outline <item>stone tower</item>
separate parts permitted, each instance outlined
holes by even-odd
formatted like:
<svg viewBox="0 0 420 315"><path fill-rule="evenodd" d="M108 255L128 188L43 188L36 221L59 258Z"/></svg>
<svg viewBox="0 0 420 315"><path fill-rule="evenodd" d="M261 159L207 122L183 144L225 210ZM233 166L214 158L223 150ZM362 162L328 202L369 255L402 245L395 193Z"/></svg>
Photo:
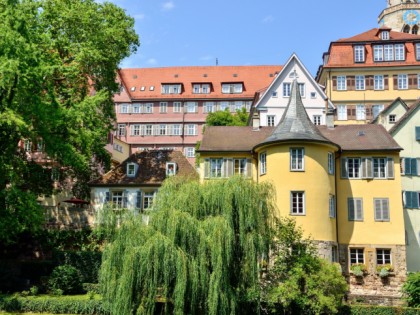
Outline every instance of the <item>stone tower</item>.
<svg viewBox="0 0 420 315"><path fill-rule="evenodd" d="M382 11L378 18L378 22L380 26L385 26L390 28L394 31L416 34L420 33L419 32L420 24L420 4L418 0L387 0L387 8Z"/></svg>

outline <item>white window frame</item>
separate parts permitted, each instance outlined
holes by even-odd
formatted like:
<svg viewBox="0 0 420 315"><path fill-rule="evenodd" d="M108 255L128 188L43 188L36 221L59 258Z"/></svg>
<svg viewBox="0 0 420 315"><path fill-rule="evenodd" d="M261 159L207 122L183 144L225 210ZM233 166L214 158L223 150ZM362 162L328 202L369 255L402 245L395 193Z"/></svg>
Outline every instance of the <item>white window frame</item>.
<svg viewBox="0 0 420 315"><path fill-rule="evenodd" d="M120 104L120 113L123 114L128 114L129 112L129 104Z"/></svg>
<svg viewBox="0 0 420 315"><path fill-rule="evenodd" d="M406 74L398 74L398 80L397 78L398 84L398 90L404 90L408 89L408 75Z"/></svg>
<svg viewBox="0 0 420 315"><path fill-rule="evenodd" d="M266 116L267 120L267 126L275 126L275 115L268 115Z"/></svg>
<svg viewBox="0 0 420 315"><path fill-rule="evenodd" d="M166 102L160 102L159 107L159 112L162 113L167 113L167 109L168 103Z"/></svg>
<svg viewBox="0 0 420 315"><path fill-rule="evenodd" d="M397 118L396 114L390 114L388 117L388 123L393 124L395 124L397 120L396 116Z"/></svg>
<svg viewBox="0 0 420 315"><path fill-rule="evenodd" d="M282 90L283 92L283 97L290 97L291 89L291 83L285 82L284 81Z"/></svg>
<svg viewBox="0 0 420 315"><path fill-rule="evenodd" d="M380 248L382 249L376 249L376 265L381 266L381 265L385 265L387 264L392 265L392 254L391 249L386 249Z"/></svg>
<svg viewBox="0 0 420 315"><path fill-rule="evenodd" d="M390 35L389 31L385 31L385 30L381 32L381 39L384 40L388 40L390 39Z"/></svg>
<svg viewBox="0 0 420 315"><path fill-rule="evenodd" d="M403 44L395 44L394 50L395 52L395 60L398 61L404 61L405 59L405 45Z"/></svg>
<svg viewBox="0 0 420 315"><path fill-rule="evenodd" d="M374 90L384 90L384 75L374 75Z"/></svg>
<svg viewBox="0 0 420 315"><path fill-rule="evenodd" d="M144 192L143 195L143 210L147 210L151 208L152 208L154 200L156 193L155 191L151 192Z"/></svg>
<svg viewBox="0 0 420 315"><path fill-rule="evenodd" d="M181 102L173 102L173 112L175 113L179 113L181 112L182 104Z"/></svg>
<svg viewBox="0 0 420 315"><path fill-rule="evenodd" d="M383 45L374 45L373 49L374 51L374 61L376 62L380 62L384 61L384 49Z"/></svg>
<svg viewBox="0 0 420 315"><path fill-rule="evenodd" d="M350 265L357 264L364 264L365 262L364 248L350 248L349 251L349 259Z"/></svg>
<svg viewBox="0 0 420 315"><path fill-rule="evenodd" d="M384 105L382 104L375 104L373 105L372 106L372 114L374 120L383 110L384 108Z"/></svg>
<svg viewBox="0 0 420 315"><path fill-rule="evenodd" d="M290 148L290 171L304 171L305 169L305 165L304 161L305 153L304 148Z"/></svg>
<svg viewBox="0 0 420 315"><path fill-rule="evenodd" d="M167 162L166 165L166 176L172 176L176 174L176 170L177 166L175 162Z"/></svg>
<svg viewBox="0 0 420 315"><path fill-rule="evenodd" d="M131 136L140 136L141 134L141 125L139 124L134 124L130 126L131 132Z"/></svg>
<svg viewBox="0 0 420 315"><path fill-rule="evenodd" d="M362 45L355 45L354 48L354 59L355 63L361 63L365 62L365 47Z"/></svg>
<svg viewBox="0 0 420 315"><path fill-rule="evenodd" d="M136 164L134 163L127 163L126 175L129 177L134 177L136 173Z"/></svg>
<svg viewBox="0 0 420 315"><path fill-rule="evenodd" d="M185 102L186 113L196 113L197 111L197 102L188 101L190 102Z"/></svg>
<svg viewBox="0 0 420 315"><path fill-rule="evenodd" d="M209 177L212 178L221 178L224 176L223 171L224 167L223 166L223 158L212 158L210 159L209 170Z"/></svg>
<svg viewBox="0 0 420 315"><path fill-rule="evenodd" d="M394 45L390 44L388 44L383 46L384 61L394 61Z"/></svg>
<svg viewBox="0 0 420 315"><path fill-rule="evenodd" d="M348 198L348 221L363 221L364 219L363 200L362 198Z"/></svg>
<svg viewBox="0 0 420 315"><path fill-rule="evenodd" d="M132 113L139 113L143 112L141 110L142 105L140 104L133 104L132 107Z"/></svg>
<svg viewBox="0 0 420 315"><path fill-rule="evenodd" d="M306 215L306 211L305 192L303 191L291 191L290 194L290 214L296 216L304 216Z"/></svg>
<svg viewBox="0 0 420 315"><path fill-rule="evenodd" d="M357 104L359 105L356 105L356 120L366 120L366 109L365 105L361 104Z"/></svg>
<svg viewBox="0 0 420 315"><path fill-rule="evenodd" d="M339 91L343 91L347 90L347 79L345 75L339 75L341 76L337 76L337 90Z"/></svg>
<svg viewBox="0 0 420 315"><path fill-rule="evenodd" d="M336 218L335 200L335 196L334 195L330 195L329 198L329 217L332 218Z"/></svg>
<svg viewBox="0 0 420 315"><path fill-rule="evenodd" d="M225 94L241 94L243 91L243 84L241 83L222 83L222 93Z"/></svg>
<svg viewBox="0 0 420 315"><path fill-rule="evenodd" d="M144 106L144 113L151 114L149 113L153 113L153 103L145 103Z"/></svg>
<svg viewBox="0 0 420 315"><path fill-rule="evenodd" d="M193 136L197 135L197 125L195 124L187 124L186 126L186 130L185 134L189 136Z"/></svg>
<svg viewBox="0 0 420 315"><path fill-rule="evenodd" d="M205 102L204 105L204 112L208 113L215 112L216 107L214 102Z"/></svg>
<svg viewBox="0 0 420 315"><path fill-rule="evenodd" d="M300 95L303 98L305 98L305 94L306 90L305 83L298 83L298 87Z"/></svg>
<svg viewBox="0 0 420 315"><path fill-rule="evenodd" d="M373 177L376 179L386 179L388 178L387 169L387 163L388 159L385 157L375 157L371 159L373 160L372 161Z"/></svg>
<svg viewBox="0 0 420 315"><path fill-rule="evenodd" d="M125 207L125 201L124 203L126 197L124 193L124 191L120 190L116 191L110 191L110 199L112 206L113 209L121 209Z"/></svg>
<svg viewBox="0 0 420 315"><path fill-rule="evenodd" d="M313 121L314 125L321 125L322 121L322 115L313 115Z"/></svg>
<svg viewBox="0 0 420 315"><path fill-rule="evenodd" d="M118 124L117 127L117 135L120 136L125 136L126 134L126 124Z"/></svg>
<svg viewBox="0 0 420 315"><path fill-rule="evenodd" d="M173 127L172 130L172 135L177 136L182 135L182 134L181 130L182 132L181 124L175 124L171 127Z"/></svg>
<svg viewBox="0 0 420 315"><path fill-rule="evenodd" d="M389 199L387 198L375 198L373 199L374 217L376 222L389 222L390 220L390 216Z"/></svg>
<svg viewBox="0 0 420 315"><path fill-rule="evenodd" d="M347 120L347 105L337 105L337 119L341 121Z"/></svg>
<svg viewBox="0 0 420 315"><path fill-rule="evenodd" d="M27 152L31 152L32 150L32 142L30 140L26 139L24 141L24 151Z"/></svg>
<svg viewBox="0 0 420 315"><path fill-rule="evenodd" d="M328 174L333 175L335 172L335 158L333 153L332 152L328 152Z"/></svg>
<svg viewBox="0 0 420 315"><path fill-rule="evenodd" d="M346 162L347 178L352 179L360 179L362 174L362 171L361 158L357 157L348 157L350 158L346 158Z"/></svg>
<svg viewBox="0 0 420 315"><path fill-rule="evenodd" d="M247 176L247 159L243 158L241 159L234 159L233 162L233 167L234 175L238 175Z"/></svg>
<svg viewBox="0 0 420 315"><path fill-rule="evenodd" d="M259 154L260 168L260 175L265 175L267 172L267 157L266 152L263 152Z"/></svg>
<svg viewBox="0 0 420 315"><path fill-rule="evenodd" d="M184 149L185 155L188 158L194 158L195 156L195 148L193 147L187 147Z"/></svg>
<svg viewBox="0 0 420 315"><path fill-rule="evenodd" d="M152 136L153 134L153 125L151 124L146 124L145 127L144 135L148 136Z"/></svg>
<svg viewBox="0 0 420 315"><path fill-rule="evenodd" d="M161 136L166 136L167 134L167 125L165 124L159 124L158 127L158 135Z"/></svg>
<svg viewBox="0 0 420 315"><path fill-rule="evenodd" d="M355 86L356 90L365 90L365 76L363 75L356 75L355 78Z"/></svg>

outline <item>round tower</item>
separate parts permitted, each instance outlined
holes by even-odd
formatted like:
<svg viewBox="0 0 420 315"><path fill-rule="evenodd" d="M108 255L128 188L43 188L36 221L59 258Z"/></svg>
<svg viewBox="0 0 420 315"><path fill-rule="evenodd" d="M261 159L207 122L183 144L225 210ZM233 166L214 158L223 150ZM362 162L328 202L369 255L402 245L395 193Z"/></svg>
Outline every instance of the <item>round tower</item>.
<svg viewBox="0 0 420 315"><path fill-rule="evenodd" d="M387 0L387 8L382 11L378 18L379 26L385 26L390 28L394 31L409 33L414 34L418 34L420 25L420 4L418 0Z"/></svg>

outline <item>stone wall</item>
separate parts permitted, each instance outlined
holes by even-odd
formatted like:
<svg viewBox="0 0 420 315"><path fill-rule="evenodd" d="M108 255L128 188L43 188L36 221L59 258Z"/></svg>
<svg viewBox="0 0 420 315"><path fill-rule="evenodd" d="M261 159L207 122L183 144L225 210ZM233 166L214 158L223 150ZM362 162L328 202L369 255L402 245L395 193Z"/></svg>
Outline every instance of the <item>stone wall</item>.
<svg viewBox="0 0 420 315"><path fill-rule="evenodd" d="M46 225L47 228L65 229L80 229L93 226L94 222L94 210L89 206L84 206L80 207L72 206L67 207L65 206L51 206L49 207L45 207L46 211L45 213Z"/></svg>

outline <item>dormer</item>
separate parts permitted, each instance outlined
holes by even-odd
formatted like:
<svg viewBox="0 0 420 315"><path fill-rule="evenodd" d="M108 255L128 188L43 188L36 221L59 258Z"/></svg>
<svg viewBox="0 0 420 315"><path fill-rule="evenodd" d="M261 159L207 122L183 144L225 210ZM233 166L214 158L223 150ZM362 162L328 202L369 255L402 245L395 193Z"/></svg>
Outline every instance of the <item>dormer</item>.
<svg viewBox="0 0 420 315"><path fill-rule="evenodd" d="M164 94L181 94L182 90L182 84L180 83L162 83L161 88L161 93Z"/></svg>
<svg viewBox="0 0 420 315"><path fill-rule="evenodd" d="M222 83L222 93L225 94L240 94L242 93L244 89L243 82L225 82L227 83Z"/></svg>
<svg viewBox="0 0 420 315"><path fill-rule="evenodd" d="M167 162L166 165L166 176L172 176L176 174L177 170L177 164L174 162Z"/></svg>
<svg viewBox="0 0 420 315"><path fill-rule="evenodd" d="M384 26L380 28L379 28L376 35L382 40L390 40L390 34L391 28Z"/></svg>
<svg viewBox="0 0 420 315"><path fill-rule="evenodd" d="M129 163L127 163L126 169L126 173L127 177L135 177L138 169L138 164L133 162Z"/></svg>
<svg viewBox="0 0 420 315"><path fill-rule="evenodd" d="M192 93L195 94L210 94L212 88L211 83L193 83L192 86Z"/></svg>

